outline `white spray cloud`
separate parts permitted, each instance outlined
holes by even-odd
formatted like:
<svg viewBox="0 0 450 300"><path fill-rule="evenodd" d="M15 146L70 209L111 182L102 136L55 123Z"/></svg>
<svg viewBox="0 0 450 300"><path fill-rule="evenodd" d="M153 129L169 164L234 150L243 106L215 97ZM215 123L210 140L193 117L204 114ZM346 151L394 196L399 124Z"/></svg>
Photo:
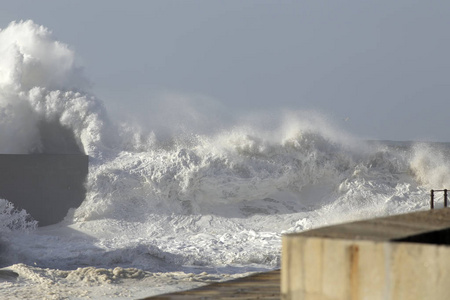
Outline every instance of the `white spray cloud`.
<svg viewBox="0 0 450 300"><path fill-rule="evenodd" d="M6 97L0 93L0 153L7 154L20 154L27 153L31 151L39 149L41 146L38 129L37 128L37 116L34 114L30 105L20 97L10 95Z"/></svg>
<svg viewBox="0 0 450 300"><path fill-rule="evenodd" d="M423 185L430 189L442 189L450 187L450 174L448 170L450 169L450 164L448 161L448 152L445 152L442 148L437 145L431 146L427 144L417 144L414 148L414 152L410 163L410 167L416 178Z"/></svg>
<svg viewBox="0 0 450 300"><path fill-rule="evenodd" d="M82 68L76 65L74 51L64 44L54 39L51 32L46 28L30 20L10 23L8 27L0 31L0 153L25 153L45 151L52 151L44 143L48 138L45 131L41 130L43 123L51 123L53 127L61 127L69 130L60 129L58 134L53 134L52 139L66 139L73 138L80 149L76 150L95 156L99 153L98 148L104 146L104 142L108 140L105 136L107 118L102 103L97 99L83 93L89 86L87 81L82 73ZM73 153L76 149L64 149ZM72 137L64 136L69 132Z"/></svg>
<svg viewBox="0 0 450 300"><path fill-rule="evenodd" d="M29 19L28 21L13 22L6 28L0 31L0 89L11 88L18 90L28 90L36 86L43 87L50 89L58 89L81 90L85 89L87 85L87 81L82 75L81 68L75 65L75 58L74 53L68 46L53 39L51 31L44 27L37 25Z"/></svg>

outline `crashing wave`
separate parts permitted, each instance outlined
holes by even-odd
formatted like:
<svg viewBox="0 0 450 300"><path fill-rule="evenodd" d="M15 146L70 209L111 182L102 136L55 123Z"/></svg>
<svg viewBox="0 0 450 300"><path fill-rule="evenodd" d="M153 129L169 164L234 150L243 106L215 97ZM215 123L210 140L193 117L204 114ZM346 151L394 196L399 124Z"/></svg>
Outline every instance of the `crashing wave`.
<svg viewBox="0 0 450 300"><path fill-rule="evenodd" d="M427 208L427 188L448 184L448 169L440 168L448 155L440 150L435 154L423 147L404 147L383 143L367 143L350 136L320 114L312 112L276 112L258 117L252 116L212 130L198 127L211 125L204 100L200 101L203 111L190 108L189 115L201 120L189 128L190 118L176 120L174 127L161 133L155 128L120 122L110 117L101 101L89 93L89 82L85 78L74 53L68 46L55 40L49 30L30 21L12 22L0 35L0 153L43 153L47 152L84 153L91 157L86 200L66 221L72 227L96 237L95 241L79 238L65 241L69 247L63 249L49 237L36 237L42 247L26 253L27 260L46 266L71 267L81 264L97 265L120 264L127 266L141 265L150 269L158 262L166 268L183 265L212 266L257 264L272 267L279 263L279 244L281 233L308 229L325 224ZM46 251L48 247L56 247L58 251ZM184 115L180 109L174 116Z"/></svg>

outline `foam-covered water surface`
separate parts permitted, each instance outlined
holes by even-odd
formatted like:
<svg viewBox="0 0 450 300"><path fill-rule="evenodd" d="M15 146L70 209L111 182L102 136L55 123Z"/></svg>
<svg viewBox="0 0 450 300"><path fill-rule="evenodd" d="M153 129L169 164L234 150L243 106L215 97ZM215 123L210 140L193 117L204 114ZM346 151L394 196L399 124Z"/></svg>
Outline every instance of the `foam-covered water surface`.
<svg viewBox="0 0 450 300"><path fill-rule="evenodd" d="M76 61L74 52L67 45L54 40L49 30L30 21L11 24L0 32L0 153L43 153L56 150L69 153L84 153L91 156L86 198L79 208L71 211L61 224L40 228L22 211L16 211L7 200L0 200L1 265L19 273L19 280L0 282L2 296L14 299L41 297L49 299L91 297L98 298L134 298L198 285L206 282L230 279L255 271L268 270L280 267L281 234L345 221L406 212L428 208L429 189L447 187L450 179L448 158L450 147L446 144L362 141L345 133L325 117L313 112L287 111L233 120L212 130L204 130L176 124L177 130L166 130L163 134L144 124L124 123L109 116L103 102L89 93L89 85ZM71 141L58 148L59 140Z"/></svg>

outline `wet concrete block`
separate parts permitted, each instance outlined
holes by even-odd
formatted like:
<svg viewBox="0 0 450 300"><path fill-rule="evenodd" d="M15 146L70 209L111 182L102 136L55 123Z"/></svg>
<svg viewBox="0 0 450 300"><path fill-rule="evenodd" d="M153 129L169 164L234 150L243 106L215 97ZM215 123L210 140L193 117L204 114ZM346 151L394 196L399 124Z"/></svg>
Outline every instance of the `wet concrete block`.
<svg viewBox="0 0 450 300"><path fill-rule="evenodd" d="M341 224L283 236L282 254L281 291L281 299L319 299L324 300L369 299L450 299L450 291L446 282L450 275L450 217L450 208L427 211Z"/></svg>

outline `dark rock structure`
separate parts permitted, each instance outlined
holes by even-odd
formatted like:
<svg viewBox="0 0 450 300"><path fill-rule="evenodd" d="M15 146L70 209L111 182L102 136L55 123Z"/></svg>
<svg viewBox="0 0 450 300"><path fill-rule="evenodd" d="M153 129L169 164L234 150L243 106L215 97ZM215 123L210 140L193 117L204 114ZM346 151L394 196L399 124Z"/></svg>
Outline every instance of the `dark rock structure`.
<svg viewBox="0 0 450 300"><path fill-rule="evenodd" d="M44 226L54 224L62 221L67 214L69 209L78 207L85 198L86 193L85 182L87 178L88 170L88 156L81 154L33 154L29 155L13 154L4 154L0 156L0 198L5 199L13 203L16 208L20 209L24 209L37 221L39 226Z"/></svg>

